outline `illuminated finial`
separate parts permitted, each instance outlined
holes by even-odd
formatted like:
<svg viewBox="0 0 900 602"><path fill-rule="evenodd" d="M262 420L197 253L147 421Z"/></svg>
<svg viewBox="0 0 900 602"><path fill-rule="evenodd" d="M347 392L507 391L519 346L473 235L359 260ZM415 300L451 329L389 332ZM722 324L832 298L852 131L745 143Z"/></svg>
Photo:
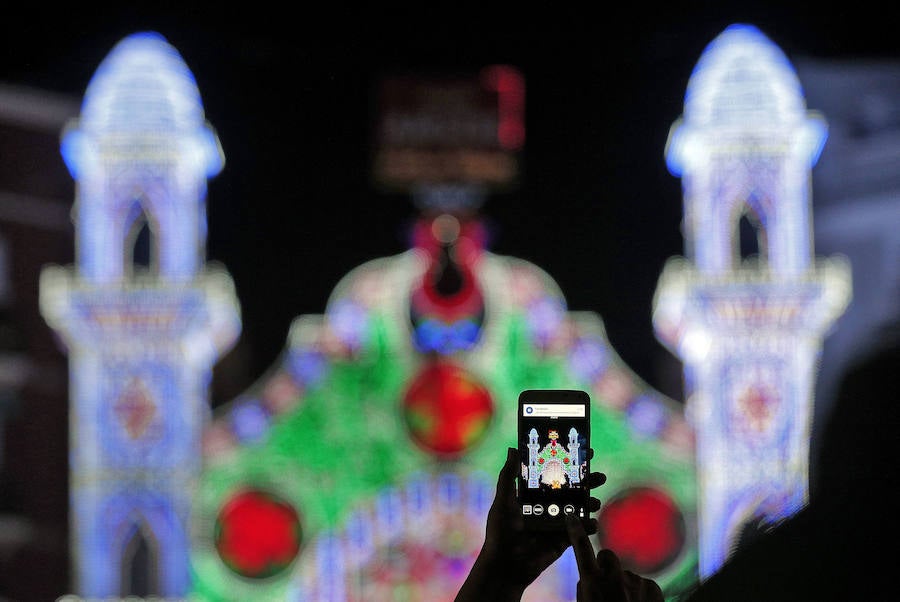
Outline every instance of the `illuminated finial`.
<svg viewBox="0 0 900 602"><path fill-rule="evenodd" d="M223 168L224 158L215 133L205 121L201 98L193 75L175 48L156 32L141 32L130 35L118 43L97 69L86 90L80 118L68 126L62 141L62 153L67 166L75 179L115 157L120 161L138 154L140 158L164 156L187 162L208 177L215 175ZM119 152L124 148L131 149L130 153Z"/></svg>
<svg viewBox="0 0 900 602"><path fill-rule="evenodd" d="M796 146L806 158L810 168L817 160L826 139L826 124L820 116L807 112L803 91L795 71L783 51L756 27L745 24L734 24L728 27L705 48L690 77L686 91L683 117L673 125L666 150L667 165L672 174L678 176L704 159L702 134L712 131L753 132L761 128L792 133Z"/></svg>
<svg viewBox="0 0 900 602"><path fill-rule="evenodd" d="M166 279L179 280L192 278L204 259L206 228L205 202L206 180L220 172L225 159L213 129L205 120L200 95L191 72L175 48L156 32L141 32L122 39L102 62L87 88L80 117L68 124L61 140L61 153L78 186L75 212L79 266L85 276L95 282L111 282L128 274L132 263L134 242L144 223L149 231L151 269Z"/></svg>

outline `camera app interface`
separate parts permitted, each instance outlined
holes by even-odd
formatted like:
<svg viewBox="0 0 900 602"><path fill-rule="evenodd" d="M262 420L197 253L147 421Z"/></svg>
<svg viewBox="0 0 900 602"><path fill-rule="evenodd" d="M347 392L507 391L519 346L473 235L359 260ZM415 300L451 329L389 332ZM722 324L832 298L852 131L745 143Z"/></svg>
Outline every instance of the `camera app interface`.
<svg viewBox="0 0 900 602"><path fill-rule="evenodd" d="M587 476L588 434L586 407L581 404L556 404L526 403L522 406L522 414L519 418L519 448L522 461L519 488L523 515L556 517L561 514L576 514L584 518L586 491L583 481Z"/></svg>

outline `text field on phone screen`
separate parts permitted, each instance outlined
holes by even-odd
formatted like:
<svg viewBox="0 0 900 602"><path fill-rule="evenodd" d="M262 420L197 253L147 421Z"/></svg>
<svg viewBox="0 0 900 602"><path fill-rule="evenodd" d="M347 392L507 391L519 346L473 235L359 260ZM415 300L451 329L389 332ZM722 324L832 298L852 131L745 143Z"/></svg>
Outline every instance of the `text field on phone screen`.
<svg viewBox="0 0 900 602"><path fill-rule="evenodd" d="M523 406L523 417L585 417L585 406L580 404L527 404Z"/></svg>

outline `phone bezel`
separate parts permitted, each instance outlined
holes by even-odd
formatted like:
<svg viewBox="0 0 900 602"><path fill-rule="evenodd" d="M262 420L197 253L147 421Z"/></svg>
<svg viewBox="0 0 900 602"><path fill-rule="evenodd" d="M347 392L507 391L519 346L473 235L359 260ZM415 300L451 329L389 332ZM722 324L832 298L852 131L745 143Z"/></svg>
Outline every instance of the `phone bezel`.
<svg viewBox="0 0 900 602"><path fill-rule="evenodd" d="M584 436L586 443L585 469L584 480L590 474L591 446L591 403L589 394L584 390L564 389L529 389L521 392L518 399L517 409L516 444L519 451L519 464L517 468L516 486L518 511L522 513L523 505L523 491L525 487L525 478L522 473L523 469L522 464L527 462L527 458L523 456L523 442L528 436L525 429L530 427L524 414L525 405L533 404L579 404L584 406L585 410L584 420L585 432L578 434ZM565 527L565 515L561 510L555 517L546 511L539 516L533 514L521 514L526 526L535 529L557 529ZM584 510L584 519L589 515L588 499L590 494L587 487L580 487L578 491L576 506L580 503ZM543 493L545 497L553 494Z"/></svg>

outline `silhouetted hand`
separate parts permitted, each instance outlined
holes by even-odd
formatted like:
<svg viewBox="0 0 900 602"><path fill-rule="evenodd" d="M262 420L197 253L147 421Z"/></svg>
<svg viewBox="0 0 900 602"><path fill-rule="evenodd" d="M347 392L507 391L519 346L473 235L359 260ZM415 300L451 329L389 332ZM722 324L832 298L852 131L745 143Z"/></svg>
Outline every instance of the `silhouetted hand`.
<svg viewBox="0 0 900 602"><path fill-rule="evenodd" d="M525 589L548 567L560 557L570 544L567 531L537 533L525 529L524 522L516 500L516 477L520 468L517 449L509 447L506 461L499 475L495 497L487 516L485 542L466 580L455 598L455 602L520 600ZM606 482L606 476L598 471L589 475L587 485L590 490ZM596 531L596 523L589 518L576 519L584 533ZM589 511L594 512L600 509L600 500L592 497L589 501Z"/></svg>
<svg viewBox="0 0 900 602"><path fill-rule="evenodd" d="M566 516L566 522L568 537L574 551L580 577L577 587L577 602L663 602L664 597L658 584L652 580L640 576L630 571L622 569L619 559L612 550L602 549L595 554L587 533L580 521Z"/></svg>

